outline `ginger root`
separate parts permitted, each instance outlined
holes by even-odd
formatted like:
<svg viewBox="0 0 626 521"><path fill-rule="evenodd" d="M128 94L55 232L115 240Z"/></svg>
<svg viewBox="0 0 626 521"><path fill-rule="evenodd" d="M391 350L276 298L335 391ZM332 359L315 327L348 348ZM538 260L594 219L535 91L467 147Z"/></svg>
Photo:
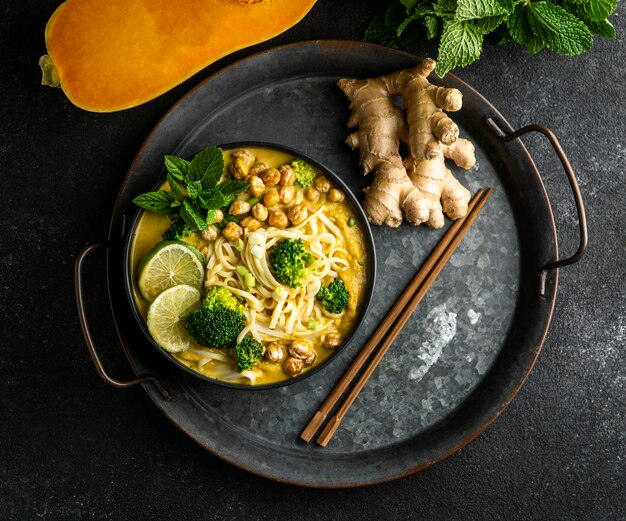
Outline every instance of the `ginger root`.
<svg viewBox="0 0 626 521"><path fill-rule="evenodd" d="M435 229L444 225L444 212L452 219L462 218L466 213L471 193L457 181L445 164L445 158L451 159L457 166L468 169L475 165L474 147L469 141L459 138L459 127L444 113L461 110L463 96L458 89L433 86L426 78L435 69L436 61L426 58L416 67L376 78L364 80L340 79L337 84L350 100L351 115L347 127L356 129L346 141L351 148L359 150L364 175L374 171L374 180L365 191L364 211L372 224L398 227L405 217L410 224L417 225L425 223ZM408 145L409 155L403 159L400 152L400 143ZM397 106L393 101L398 95L404 99L405 110Z"/></svg>

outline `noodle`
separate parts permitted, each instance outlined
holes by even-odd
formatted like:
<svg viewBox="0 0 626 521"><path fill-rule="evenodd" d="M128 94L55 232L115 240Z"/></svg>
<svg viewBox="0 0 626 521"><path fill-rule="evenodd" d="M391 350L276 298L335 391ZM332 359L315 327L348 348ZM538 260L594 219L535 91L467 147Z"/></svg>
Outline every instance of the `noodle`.
<svg viewBox="0 0 626 521"><path fill-rule="evenodd" d="M301 225L287 229L264 228L251 232L246 230L243 237L243 247L240 252L222 237L208 244L206 286L225 286L236 295L246 300L250 308L246 325L238 337L238 343L249 333L256 339L268 342L288 339L293 337L319 339L341 316L327 313L315 297L321 287L323 278L338 276L349 265L346 248L339 245L344 242L344 234L324 212L324 204L318 210L310 208L310 214ZM258 255L259 246L265 253L283 239L301 239L313 257L309 275L300 288L289 288L282 285L275 277L270 268L267 255ZM236 267L245 265L257 281L253 288L245 288L242 277L236 274ZM273 298L274 290L282 286L287 295L280 300Z"/></svg>

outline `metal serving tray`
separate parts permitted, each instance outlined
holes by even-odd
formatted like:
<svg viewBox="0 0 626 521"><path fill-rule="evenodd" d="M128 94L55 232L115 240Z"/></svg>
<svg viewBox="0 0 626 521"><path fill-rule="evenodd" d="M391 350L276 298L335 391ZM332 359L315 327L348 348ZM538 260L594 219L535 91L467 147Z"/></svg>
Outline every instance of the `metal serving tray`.
<svg viewBox="0 0 626 521"><path fill-rule="evenodd" d="M141 383L155 404L178 428L211 453L241 468L275 480L313 487L350 487L388 481L425 468L459 450L488 426L508 405L526 379L540 351L551 320L557 293L557 267L577 261L587 245L584 211L574 174L551 131L535 125L515 133L501 115L478 93L453 75L431 81L463 91L464 108L453 116L464 136L476 144L478 163L472 171L455 170L455 175L474 193L480 186L496 188L486 207L349 412L330 444L324 448L303 443L298 436L327 394L445 231L404 225L398 229L374 227L379 269L371 308L352 344L321 372L290 386L254 392L237 390L206 383L167 363L147 342L134 320L124 287L123 234L135 211L130 199L152 188L162 174L163 154L189 156L208 145L241 140L273 142L300 150L333 170L357 193L371 181L361 175L357 155L343 143L347 134L348 102L334 83L341 77L373 77L416 64L417 56L361 42L321 41L283 46L248 57L213 75L180 100L161 120L138 153L118 194L107 243L89 245L79 256L76 267L78 308L87 343L101 377L119 388ZM81 270L85 257L102 244L108 247L108 281L112 309L122 346L138 378L125 383L110 378L100 362L87 325L82 298ZM532 129L545 133L555 146L571 182L579 214L582 241L575 256L559 261L554 220L543 182L529 154L517 136Z"/></svg>

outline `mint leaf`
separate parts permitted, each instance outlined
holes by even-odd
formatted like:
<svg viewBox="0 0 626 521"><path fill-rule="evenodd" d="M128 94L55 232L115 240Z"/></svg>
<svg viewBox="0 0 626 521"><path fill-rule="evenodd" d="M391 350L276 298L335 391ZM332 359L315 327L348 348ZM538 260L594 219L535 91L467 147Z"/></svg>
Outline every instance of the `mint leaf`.
<svg viewBox="0 0 626 521"><path fill-rule="evenodd" d="M507 20L506 25L509 33L513 41L522 45L527 45L533 36L533 32L529 18L529 9L523 6L518 6L517 8L510 16Z"/></svg>
<svg viewBox="0 0 626 521"><path fill-rule="evenodd" d="M166 176L168 184L170 188L170 191L176 201L181 201L185 198L178 183L171 173L168 172L167 176Z"/></svg>
<svg viewBox="0 0 626 521"><path fill-rule="evenodd" d="M200 193L202 189L202 185L201 181L197 180L199 181L191 181L187 183L187 191L189 196L192 200L196 200L198 198Z"/></svg>
<svg viewBox="0 0 626 521"><path fill-rule="evenodd" d="M561 7L546 1L540 1L529 4L530 12L530 24L536 36L540 38L545 47L569 56L578 55L592 47L593 41L592 35L585 23Z"/></svg>
<svg viewBox="0 0 626 521"><path fill-rule="evenodd" d="M384 22L387 27L393 28L397 28L403 22L407 15L406 8L399 2L394 2L389 6L385 12L384 18Z"/></svg>
<svg viewBox="0 0 626 521"><path fill-rule="evenodd" d="M210 188L200 192L199 197L199 201L201 206L207 210L211 210L220 208L228 203L226 199L219 189L215 188Z"/></svg>
<svg viewBox="0 0 626 521"><path fill-rule="evenodd" d="M510 36L510 34L506 31L500 31L498 34L498 40L497 44L500 45L504 45L510 43L515 43Z"/></svg>
<svg viewBox="0 0 626 521"><path fill-rule="evenodd" d="M189 170L190 166L190 162L186 160L176 156L170 155L165 155L164 160L165 166L168 172L177 180L182 182L186 180Z"/></svg>
<svg viewBox="0 0 626 521"><path fill-rule="evenodd" d="M363 39L365 41L396 48L402 47L413 41L418 37L416 33L411 34L408 32L403 33L402 36L398 37L396 28L385 26L384 13L372 18L365 32Z"/></svg>
<svg viewBox="0 0 626 521"><path fill-rule="evenodd" d="M195 155L191 162L191 166L188 178L192 181L200 181L203 188L214 187L224 173L224 167L223 152L220 148L214 147L208 147Z"/></svg>
<svg viewBox="0 0 626 521"><path fill-rule="evenodd" d="M434 4L432 0L419 0L419 2L415 4L414 8L411 15L422 14L435 14L434 8ZM450 0L450 5L452 11L456 8L456 0Z"/></svg>
<svg viewBox="0 0 626 521"><path fill-rule="evenodd" d="M421 0L400 0L400 3L405 7L406 13L406 14L410 14L412 10L415 6Z"/></svg>
<svg viewBox="0 0 626 521"><path fill-rule="evenodd" d="M424 24L428 30L430 26L434 30L434 25L432 21L434 13L432 1L427 0L419 0L414 6L412 13L397 27L397 35L401 36L407 28L409 26L414 22L418 21ZM427 17L431 19L427 22L424 21ZM431 39L435 36L426 36ZM435 31L436 35L440 31ZM432 31L428 33L432 35ZM437 21L437 28L439 25Z"/></svg>
<svg viewBox="0 0 626 521"><path fill-rule="evenodd" d="M616 31L614 27L608 19L597 22L591 21L584 21L592 33L603 37L611 39L616 39Z"/></svg>
<svg viewBox="0 0 626 521"><path fill-rule="evenodd" d="M428 15L423 18L423 23L426 28L427 32L427 39L431 40L435 38L440 34L442 25L440 22L439 18L433 15Z"/></svg>
<svg viewBox="0 0 626 521"><path fill-rule="evenodd" d="M424 16L420 13L416 14L413 14L405 19L402 23L398 25L396 33L398 37L401 37L407 27L418 20Z"/></svg>
<svg viewBox="0 0 626 521"><path fill-rule="evenodd" d="M460 21L479 19L508 14L507 10L502 7L497 0L458 0L458 4L455 15L455 20Z"/></svg>
<svg viewBox="0 0 626 521"><path fill-rule="evenodd" d="M475 21L475 27L481 34L486 35L494 31L498 27L507 19L507 15L501 15L499 16L491 16L480 19Z"/></svg>
<svg viewBox="0 0 626 521"><path fill-rule="evenodd" d="M532 55L536 54L545 48L545 45L541 37L535 35L530 38L527 44L527 48L528 52Z"/></svg>
<svg viewBox="0 0 626 521"><path fill-rule="evenodd" d="M248 183L237 181L232 181L224 186L225 190L233 193L225 196L215 185L222 177L224 170L223 151L216 147L208 147L195 155L192 160L188 161L176 156L170 155L163 156L167 172L166 178L169 186L169 191L149 192L138 196L132 201L143 209L172 216L178 215L188 227L195 231L202 231L207 229L207 222L215 221L216 209L226 204L238 194L246 191L249 187Z"/></svg>
<svg viewBox="0 0 626 521"><path fill-rule="evenodd" d="M433 9L435 13L439 16L444 19L450 19L454 18L457 8L457 0L439 0L435 3L433 3Z"/></svg>
<svg viewBox="0 0 626 521"><path fill-rule="evenodd" d="M238 195L246 191L250 187L249 183L243 181L230 180L220 183L216 188L224 195Z"/></svg>
<svg viewBox="0 0 626 521"><path fill-rule="evenodd" d="M217 209L211 209L207 211L207 215L206 220L207 225L212 224L214 221L216 217L217 213Z"/></svg>
<svg viewBox="0 0 626 521"><path fill-rule="evenodd" d="M454 21L445 22L439 45L437 65L435 71L441 77L454 68L466 66L477 60L480 56L482 49L483 35L475 27L472 22L464 21L462 22Z"/></svg>
<svg viewBox="0 0 626 521"><path fill-rule="evenodd" d="M525 2L525 0L498 0L499 4L505 9L507 13L512 13L516 7L520 4Z"/></svg>
<svg viewBox="0 0 626 521"><path fill-rule="evenodd" d="M136 197L132 200L134 204L141 208L157 213L164 214L172 214L176 212L171 208L171 204L175 201L174 197L170 192L162 191L158 191L154 192L147 192Z"/></svg>
<svg viewBox="0 0 626 521"><path fill-rule="evenodd" d="M591 0L577 5L571 10L573 14L584 20L600 22L607 18L616 10L617 4L617 0Z"/></svg>
<svg viewBox="0 0 626 521"><path fill-rule="evenodd" d="M249 188L249 184L245 182L241 181L229 180L230 181L225 181L219 184L216 188L222 193L224 200L223 206L230 205L234 200L236 196L244 192Z"/></svg>
<svg viewBox="0 0 626 521"><path fill-rule="evenodd" d="M187 199L185 199L182 204L182 208L180 210L180 216L185 222L189 227L196 231L205 231L208 227L206 220L202 216L192 202Z"/></svg>

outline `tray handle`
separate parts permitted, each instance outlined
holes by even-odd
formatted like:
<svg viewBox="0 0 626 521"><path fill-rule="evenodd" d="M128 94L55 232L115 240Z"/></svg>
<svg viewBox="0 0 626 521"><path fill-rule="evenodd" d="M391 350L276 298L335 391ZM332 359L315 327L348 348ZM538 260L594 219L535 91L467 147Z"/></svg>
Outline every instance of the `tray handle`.
<svg viewBox="0 0 626 521"><path fill-rule="evenodd" d="M135 378L127 380L118 380L110 376L105 369L98 354L88 325L84 299L83 286L83 265L85 260L93 251L111 246L111 241L106 242L94 243L86 246L79 254L76 260L74 273L75 281L75 295L78 311L79 320L85 341L90 355L100 378L108 384L116 388L127 388L135 386L139 384L149 383L153 385L165 401L171 401L171 395L155 376L151 374L147 374L139 375Z"/></svg>
<svg viewBox="0 0 626 521"><path fill-rule="evenodd" d="M534 124L525 126L515 131L507 132L503 131L491 117L486 117L485 122L489 129L504 141L507 142L520 137L531 132L538 132L547 137L562 164L569 181L573 193L578 215L578 219L580 239L577 251L571 256L564 259L558 259L544 265L540 272L539 289L540 295L545 295L545 284L548 271L573 264L579 261L582 257L587 247L588 239L587 220L582 196L574 171L566 154L555 134L548 128L542 125Z"/></svg>

